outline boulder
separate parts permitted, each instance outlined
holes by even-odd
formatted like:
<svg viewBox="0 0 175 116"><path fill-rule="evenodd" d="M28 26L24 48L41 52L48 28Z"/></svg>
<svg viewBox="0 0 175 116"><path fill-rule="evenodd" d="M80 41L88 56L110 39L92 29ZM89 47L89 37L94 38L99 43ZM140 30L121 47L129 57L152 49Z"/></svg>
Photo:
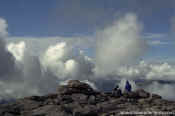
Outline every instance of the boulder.
<svg viewBox="0 0 175 116"><path fill-rule="evenodd" d="M73 88L75 88L81 86L83 84L78 80L69 80L67 86Z"/></svg>
<svg viewBox="0 0 175 116"><path fill-rule="evenodd" d="M80 107L74 110L73 112L73 116L98 116L98 112L99 114L97 107L92 105L88 105L83 108Z"/></svg>
<svg viewBox="0 0 175 116"><path fill-rule="evenodd" d="M88 96L87 96L84 94L72 94L72 99L75 101L77 101L82 104L87 104L88 102Z"/></svg>
<svg viewBox="0 0 175 116"><path fill-rule="evenodd" d="M149 93L142 89L140 89L135 92L138 96L140 98L149 98L150 97L150 93Z"/></svg>
<svg viewBox="0 0 175 116"><path fill-rule="evenodd" d="M152 99L161 99L162 97L156 94L153 94L151 95Z"/></svg>
<svg viewBox="0 0 175 116"><path fill-rule="evenodd" d="M112 91L112 96L115 97L121 97L122 95L122 91L119 89L115 90Z"/></svg>
<svg viewBox="0 0 175 116"><path fill-rule="evenodd" d="M123 97L127 98L138 99L139 97L138 93L134 92L126 92L126 90L123 94Z"/></svg>
<svg viewBox="0 0 175 116"><path fill-rule="evenodd" d="M96 97L94 96L89 96L88 100L88 104L93 104L94 106L97 102Z"/></svg>
<svg viewBox="0 0 175 116"><path fill-rule="evenodd" d="M79 81L77 80L71 80L69 81L67 86L70 88L79 89L81 92L81 90L89 92L92 92L94 90L90 87L91 86L87 84Z"/></svg>
<svg viewBox="0 0 175 116"><path fill-rule="evenodd" d="M95 92L88 84L81 82L77 80L70 80L67 85L62 85L57 88L57 93L60 94L66 94L70 95L76 93L80 93L84 94L89 95L95 94Z"/></svg>
<svg viewBox="0 0 175 116"><path fill-rule="evenodd" d="M60 85L62 86L58 86L57 91L58 94L63 95L68 94L72 94L72 90L71 92L68 87L65 85Z"/></svg>

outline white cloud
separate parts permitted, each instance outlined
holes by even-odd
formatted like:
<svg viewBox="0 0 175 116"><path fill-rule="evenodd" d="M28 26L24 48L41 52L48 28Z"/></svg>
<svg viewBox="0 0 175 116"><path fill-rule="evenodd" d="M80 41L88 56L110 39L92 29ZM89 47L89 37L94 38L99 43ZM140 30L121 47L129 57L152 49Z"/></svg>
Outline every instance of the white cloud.
<svg viewBox="0 0 175 116"><path fill-rule="evenodd" d="M147 87L146 86L146 90L148 90L150 92L155 93L162 96L164 99L173 100L174 100L175 96L174 92L175 86L175 84L171 85L172 84L161 84L157 82L154 82L154 83Z"/></svg>
<svg viewBox="0 0 175 116"><path fill-rule="evenodd" d="M78 71L79 67L78 65L79 65L75 60L71 59L65 62L65 69L68 75L69 73L69 75L74 77L77 76Z"/></svg>
<svg viewBox="0 0 175 116"><path fill-rule="evenodd" d="M24 54L26 47L25 42L22 41L18 43L9 43L7 46L8 51L11 52L17 61L22 61L24 56Z"/></svg>
<svg viewBox="0 0 175 116"><path fill-rule="evenodd" d="M64 42L60 43L58 43L54 46L50 46L46 51L41 57L41 63L44 68L44 72L50 71L51 72L56 76L59 78L57 79L65 80L69 78L76 79L74 78L81 79L86 78L91 74L93 69L91 61L89 57L85 56L81 53L77 53L77 55L74 54L74 52L71 47L70 47Z"/></svg>
<svg viewBox="0 0 175 116"><path fill-rule="evenodd" d="M142 38L141 34L142 28L141 24L138 22L137 17L135 14L130 13L128 14L127 14L123 17L118 19L117 21L113 23L113 25L106 28L102 31L97 33L97 40L96 59L96 72L99 73L108 74L112 72L116 71L117 67L122 66L120 65L125 65L132 62L138 58L144 51L146 47L145 43Z"/></svg>
<svg viewBox="0 0 175 116"><path fill-rule="evenodd" d="M149 65L149 66L151 70L147 75L147 79L153 79L158 80L156 79L169 80L175 80L175 66L172 66L167 63L162 63L164 64L152 65L154 64Z"/></svg>
<svg viewBox="0 0 175 116"><path fill-rule="evenodd" d="M36 86L32 86L29 84L24 83L20 82L7 82L9 83L5 82L1 82L0 87L1 87L0 96L1 98L0 99L10 99L15 97L16 98L20 98L24 96L37 95L39 95L40 94L39 89L39 88L34 87Z"/></svg>
<svg viewBox="0 0 175 116"><path fill-rule="evenodd" d="M66 76L66 69L65 71L66 65L66 61L67 61L69 56L68 56L70 52L69 50L71 50L67 47L66 43L62 42L63 43L58 43L54 46L50 46L41 58L41 63L44 68L45 71L44 72L48 70L55 74L55 76L57 76L59 78L65 78Z"/></svg>
<svg viewBox="0 0 175 116"><path fill-rule="evenodd" d="M14 60L12 55L7 51L6 46L6 42L4 40L8 33L7 30L8 24L7 26L6 20L5 20L1 18L0 19L0 65L1 63L0 68L0 80L1 78L5 78L4 76L6 76L12 72L13 72L14 68ZM9 77L5 77L7 78Z"/></svg>
<svg viewBox="0 0 175 116"><path fill-rule="evenodd" d="M2 42L0 38L0 64L1 62L0 71L0 97L4 96L21 97L31 95L45 94L52 91L57 88L58 83L63 82L67 80L73 79L77 79L90 84L95 89L99 88L100 89L98 85L105 87L105 83L108 81L112 81L122 79L119 87L124 88L125 82L127 78L132 84L134 91L137 87L134 81L131 80L145 79L143 80L164 80L175 81L175 66L167 63L157 64L150 64L142 61L137 65L130 64L133 62L144 52L145 48L145 43L142 39L141 33L142 27L137 18L134 14L128 14L123 17L119 18L114 24L97 33L97 43L96 56L95 60L85 55L83 51L76 48L79 47L94 47L95 41L89 38L85 39L87 37L76 38L78 37L72 38L59 37L51 38L29 38L9 38L5 40L9 41L7 45L2 39ZM165 86L161 84L162 88L153 84L149 85L146 85L148 90L152 91L156 91L165 97L169 89L172 94L174 90L174 85ZM0 28L5 30L1 31L6 34L2 34L3 36L7 34L7 32L6 28L7 24L5 23L6 26ZM153 85L158 88L156 90L150 89ZM97 78L100 76L96 73L101 73L101 78ZM15 58L18 63L14 64ZM104 86L99 84L104 83ZM170 96L173 97L174 93ZM40 51L37 54L36 51ZM96 72L94 74L94 68Z"/></svg>
<svg viewBox="0 0 175 116"><path fill-rule="evenodd" d="M139 65L132 66L128 67L124 67L118 68L117 73L116 71L116 75L130 79L134 79L135 80L139 79L154 80L171 80L175 81L175 66L173 65L171 65L165 62L166 63L152 64L154 63L150 64L149 64L143 61L141 61Z"/></svg>
<svg viewBox="0 0 175 116"><path fill-rule="evenodd" d="M6 38L6 42L9 43L18 43L22 41L26 43L26 49L28 49L28 52L32 55L38 56L39 55L43 53L48 47L48 46L52 46L56 44L54 43L66 42L66 44L67 44L73 48L75 48L75 47L80 49L84 49L93 48L95 44L94 45L95 41L95 38L88 36L80 36L66 37L57 36L53 37L10 37Z"/></svg>

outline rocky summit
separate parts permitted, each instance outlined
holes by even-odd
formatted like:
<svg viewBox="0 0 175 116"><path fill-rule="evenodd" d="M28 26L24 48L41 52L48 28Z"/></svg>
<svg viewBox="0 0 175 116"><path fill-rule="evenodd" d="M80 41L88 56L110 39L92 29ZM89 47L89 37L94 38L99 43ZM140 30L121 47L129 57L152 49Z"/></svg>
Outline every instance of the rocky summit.
<svg viewBox="0 0 175 116"><path fill-rule="evenodd" d="M144 113L149 116L158 115L155 113L166 113L171 116L174 110L175 112L175 102L170 101L162 99L160 95L152 94L147 92L142 89L132 92L127 92L121 93L114 89L113 91L109 92L100 92L92 89L90 85L84 83L77 80L70 80L67 85L62 85L58 86L56 93L43 96L33 96L19 99L11 103L0 105L0 116L108 116L131 115L143 115Z"/></svg>

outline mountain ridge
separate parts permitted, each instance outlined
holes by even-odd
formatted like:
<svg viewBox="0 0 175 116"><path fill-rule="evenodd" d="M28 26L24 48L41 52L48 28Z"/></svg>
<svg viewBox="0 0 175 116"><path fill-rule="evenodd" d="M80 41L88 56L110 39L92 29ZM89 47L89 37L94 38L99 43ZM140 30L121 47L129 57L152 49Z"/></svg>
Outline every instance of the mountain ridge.
<svg viewBox="0 0 175 116"><path fill-rule="evenodd" d="M120 94L117 89L110 92L103 92L95 90L89 85L85 83L81 82L77 80L70 80L67 85L59 85L56 93L49 94L44 96L32 96L19 99L18 99L12 103L1 104L0 107L0 116L108 116L112 115L113 116L118 116L122 114L120 113L127 113L127 112L131 113L135 112L139 113L144 112L155 113L151 115L156 115L155 112L171 112L175 111L175 102L162 99L162 97L156 94L149 93L142 89L139 89L135 91L131 92L125 92Z"/></svg>

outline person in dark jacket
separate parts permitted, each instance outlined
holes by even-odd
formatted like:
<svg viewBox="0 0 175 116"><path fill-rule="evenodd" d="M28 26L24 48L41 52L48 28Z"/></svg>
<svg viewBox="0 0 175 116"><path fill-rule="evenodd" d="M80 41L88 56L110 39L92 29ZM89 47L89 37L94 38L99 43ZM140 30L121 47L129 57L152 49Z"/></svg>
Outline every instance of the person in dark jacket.
<svg viewBox="0 0 175 116"><path fill-rule="evenodd" d="M117 97L123 96L122 95L122 93L118 85L116 85L112 92L112 96Z"/></svg>
<svg viewBox="0 0 175 116"><path fill-rule="evenodd" d="M132 91L132 89L131 85L127 79L125 87L125 91L130 92Z"/></svg>

